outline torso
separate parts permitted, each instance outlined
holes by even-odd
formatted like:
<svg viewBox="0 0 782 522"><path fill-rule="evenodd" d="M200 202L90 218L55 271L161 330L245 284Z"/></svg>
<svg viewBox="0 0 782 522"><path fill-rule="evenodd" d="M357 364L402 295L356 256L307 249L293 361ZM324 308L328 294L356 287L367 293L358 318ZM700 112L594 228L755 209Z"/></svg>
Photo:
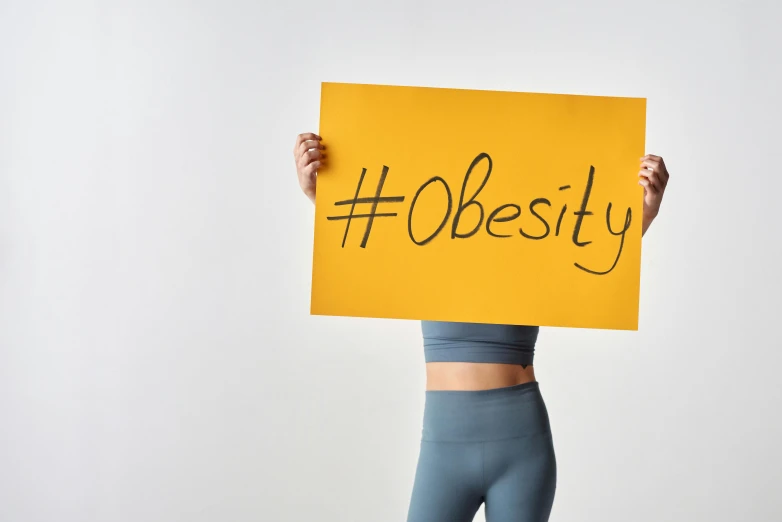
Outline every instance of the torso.
<svg viewBox="0 0 782 522"><path fill-rule="evenodd" d="M440 362L428 362L426 366L426 390L480 390L512 386L535 380L534 370L532 364L523 369L521 365L494 363Z"/></svg>

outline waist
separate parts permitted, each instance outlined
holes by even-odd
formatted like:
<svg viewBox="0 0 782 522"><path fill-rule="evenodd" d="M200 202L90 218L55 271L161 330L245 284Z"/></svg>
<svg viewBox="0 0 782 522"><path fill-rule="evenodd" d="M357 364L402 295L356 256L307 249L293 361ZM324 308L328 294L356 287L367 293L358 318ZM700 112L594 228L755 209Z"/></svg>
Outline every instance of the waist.
<svg viewBox="0 0 782 522"><path fill-rule="evenodd" d="M425 404L422 435L422 440L461 442L498 440L550 433L548 413L540 392L538 382L528 382L520 385L480 391L427 391Z"/></svg>
<svg viewBox="0 0 782 522"><path fill-rule="evenodd" d="M525 367L519 364L456 362L427 362L426 367L426 387L427 391L444 390L462 390L466 391L487 390L513 386L536 381L532 364Z"/></svg>

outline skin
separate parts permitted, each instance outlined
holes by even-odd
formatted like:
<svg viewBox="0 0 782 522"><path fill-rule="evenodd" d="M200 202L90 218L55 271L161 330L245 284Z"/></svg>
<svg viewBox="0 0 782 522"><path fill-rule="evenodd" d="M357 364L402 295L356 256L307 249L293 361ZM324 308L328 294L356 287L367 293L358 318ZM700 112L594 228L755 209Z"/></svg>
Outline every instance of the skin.
<svg viewBox="0 0 782 522"><path fill-rule="evenodd" d="M533 364L523 368L519 365L487 363L443 362L426 363L426 390L480 390L511 386L535 380ZM651 224L657 216L669 178L669 173L662 157L656 155L648 154L639 159L638 183L644 188L644 196L642 226L642 234L646 233ZM300 189L315 205L317 178L317 171L327 160L326 147L321 137L314 133L304 133L297 136L293 152Z"/></svg>

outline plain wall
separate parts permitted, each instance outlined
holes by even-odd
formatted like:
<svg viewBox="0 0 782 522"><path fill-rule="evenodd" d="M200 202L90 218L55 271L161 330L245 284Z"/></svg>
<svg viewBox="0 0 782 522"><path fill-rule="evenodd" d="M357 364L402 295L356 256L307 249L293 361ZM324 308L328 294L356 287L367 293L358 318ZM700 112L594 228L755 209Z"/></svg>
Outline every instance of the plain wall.
<svg viewBox="0 0 782 522"><path fill-rule="evenodd" d="M672 176L659 216L644 240L639 332L543 328L537 346L536 370L553 424L559 481L551 521L782 521L782 343L780 339L782 232L779 222L780 70L782 8L775 2L311 2L149 2L38 2L1 0L0 9L0 516L1 522L128 521L404 521L413 480L423 408L424 362L418 322L309 316L313 207L299 190L291 153L297 133L318 129L320 81L648 97L647 151L664 157Z"/></svg>

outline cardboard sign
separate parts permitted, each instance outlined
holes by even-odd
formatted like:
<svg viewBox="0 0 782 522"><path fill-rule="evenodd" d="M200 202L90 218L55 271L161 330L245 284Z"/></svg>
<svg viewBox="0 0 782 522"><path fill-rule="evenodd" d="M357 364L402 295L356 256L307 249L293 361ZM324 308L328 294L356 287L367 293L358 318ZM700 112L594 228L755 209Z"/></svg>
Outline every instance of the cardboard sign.
<svg viewBox="0 0 782 522"><path fill-rule="evenodd" d="M637 329L639 292L643 191L637 175L644 152L646 99L327 83L322 84L320 130L329 157L317 176L311 314L616 329Z"/></svg>

